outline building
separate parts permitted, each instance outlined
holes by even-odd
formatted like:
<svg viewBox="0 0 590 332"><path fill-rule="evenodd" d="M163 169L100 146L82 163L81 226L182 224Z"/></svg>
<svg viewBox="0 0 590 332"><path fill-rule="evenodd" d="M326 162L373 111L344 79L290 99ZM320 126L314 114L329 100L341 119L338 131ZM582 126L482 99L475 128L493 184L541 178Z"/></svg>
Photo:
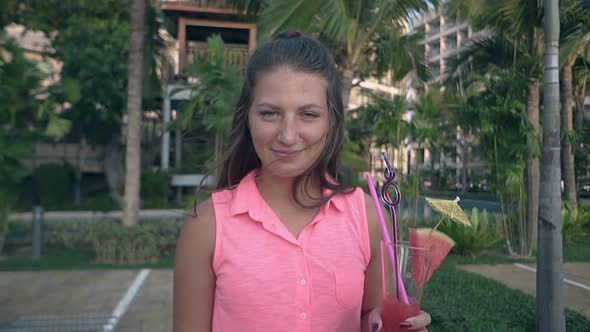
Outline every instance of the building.
<svg viewBox="0 0 590 332"><path fill-rule="evenodd" d="M437 83L441 83L446 77L445 73L449 59L458 55L469 43L472 39L480 37L484 35L485 31L475 31L469 23L456 19L446 17L439 13L433 11L420 16L415 17L409 24L409 33L422 33L425 37L423 41L424 44L425 56L432 74L432 80L427 84Z"/></svg>
<svg viewBox="0 0 590 332"><path fill-rule="evenodd" d="M461 52L465 50L473 40L485 36L486 31L476 31L470 23L456 18L445 17L438 11L433 11L414 17L408 24L408 33L417 33L425 35L423 41L426 62L433 76L429 81L422 85L412 87L415 96L421 94L434 84L442 84L448 76L447 72L453 59L457 59ZM444 170L445 174L440 175L447 177L456 185L461 181L462 157L468 158L472 148L469 144L463 150L458 143L453 158L447 153L442 152L439 156L435 156L426 148L415 143L411 143L408 147L410 159L408 168L417 169L417 168L439 170ZM468 166L468 174L475 168L486 168L485 164L475 161L470 161ZM469 141L469 137L462 137L458 130L457 135L457 142Z"/></svg>
<svg viewBox="0 0 590 332"><path fill-rule="evenodd" d="M221 0L158 0L157 4L162 12L175 26L176 30L165 32L168 46L167 51L168 65L162 73L163 91L161 155L160 169L166 170L173 166L177 169L181 169L183 154L183 134L179 126L172 133L167 129L171 120L179 117L182 110L182 103L190 98L192 91L189 84L199 78L188 76L184 68L207 51L207 38L215 34L219 34L224 42L224 56L227 64L237 65L243 73L249 57L256 47L257 26L255 22L248 21L242 13L228 5L227 1ZM205 185L212 185L214 181L213 177L206 177L202 174L174 174L172 180L172 185L176 187L177 199L181 199L183 187L194 187L201 184L201 180L206 179Z"/></svg>

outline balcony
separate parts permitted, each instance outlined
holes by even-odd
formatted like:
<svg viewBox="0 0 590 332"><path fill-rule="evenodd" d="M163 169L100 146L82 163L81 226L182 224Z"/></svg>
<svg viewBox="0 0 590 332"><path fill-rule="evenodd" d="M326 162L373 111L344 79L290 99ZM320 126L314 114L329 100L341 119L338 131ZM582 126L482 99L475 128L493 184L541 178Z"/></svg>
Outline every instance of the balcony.
<svg viewBox="0 0 590 332"><path fill-rule="evenodd" d="M211 13L223 13L230 14L237 13L230 4L228 0L156 0L158 5L162 10L169 11L199 12L204 13L208 12Z"/></svg>
<svg viewBox="0 0 590 332"><path fill-rule="evenodd" d="M237 66L243 75L249 56L249 49L248 45L236 44L227 44L226 42L224 49L224 57L226 65L233 65ZM192 63L196 58L206 55L207 51L207 42L188 41L187 55L188 63Z"/></svg>

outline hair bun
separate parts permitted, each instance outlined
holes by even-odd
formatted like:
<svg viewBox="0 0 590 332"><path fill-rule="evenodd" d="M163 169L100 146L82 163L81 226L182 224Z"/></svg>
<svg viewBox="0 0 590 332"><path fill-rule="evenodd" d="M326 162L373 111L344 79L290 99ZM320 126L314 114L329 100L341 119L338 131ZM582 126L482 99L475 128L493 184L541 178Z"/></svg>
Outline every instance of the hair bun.
<svg viewBox="0 0 590 332"><path fill-rule="evenodd" d="M301 36L301 33L298 31L292 31L287 33L286 38L289 39L299 37Z"/></svg>

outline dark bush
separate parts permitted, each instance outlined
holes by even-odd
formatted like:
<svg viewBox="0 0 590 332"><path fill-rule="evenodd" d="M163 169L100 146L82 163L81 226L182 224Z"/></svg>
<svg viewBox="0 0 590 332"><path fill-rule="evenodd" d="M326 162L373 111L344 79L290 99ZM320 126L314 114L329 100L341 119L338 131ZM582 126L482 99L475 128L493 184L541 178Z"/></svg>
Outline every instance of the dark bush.
<svg viewBox="0 0 590 332"><path fill-rule="evenodd" d="M74 170L72 166L66 163L62 164L54 163L49 164L44 164L35 169L33 176L34 190L40 204L44 206L47 209L63 205L68 200L68 196L72 194L75 181Z"/></svg>
<svg viewBox="0 0 590 332"><path fill-rule="evenodd" d="M144 170L141 175L141 180L140 195L142 202L142 206L153 208L165 207L166 205L167 199L171 191L171 179L170 174L158 170L156 171Z"/></svg>

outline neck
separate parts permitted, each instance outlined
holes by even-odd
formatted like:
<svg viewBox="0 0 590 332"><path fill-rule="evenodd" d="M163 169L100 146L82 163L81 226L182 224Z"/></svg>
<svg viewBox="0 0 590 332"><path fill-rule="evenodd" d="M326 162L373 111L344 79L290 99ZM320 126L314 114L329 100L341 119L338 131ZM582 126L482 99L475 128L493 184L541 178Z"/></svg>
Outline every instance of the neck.
<svg viewBox="0 0 590 332"><path fill-rule="evenodd" d="M257 187L262 196L269 202L273 202L292 205L299 205L298 202L306 206L317 204L322 197L322 190L318 179L314 178L309 180L307 186L305 179L300 182L296 191L298 201L293 196L293 187L295 184L295 178L285 178L272 175L267 172L261 171L256 180Z"/></svg>

